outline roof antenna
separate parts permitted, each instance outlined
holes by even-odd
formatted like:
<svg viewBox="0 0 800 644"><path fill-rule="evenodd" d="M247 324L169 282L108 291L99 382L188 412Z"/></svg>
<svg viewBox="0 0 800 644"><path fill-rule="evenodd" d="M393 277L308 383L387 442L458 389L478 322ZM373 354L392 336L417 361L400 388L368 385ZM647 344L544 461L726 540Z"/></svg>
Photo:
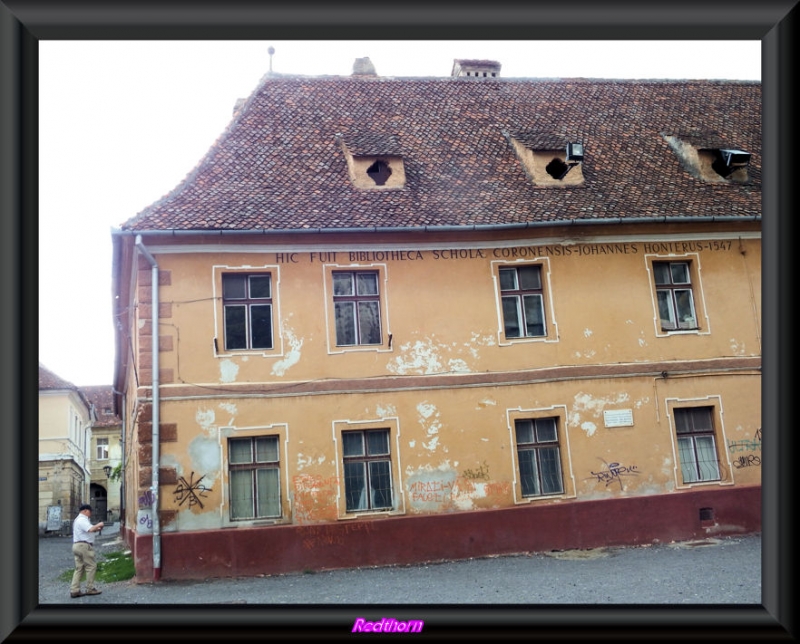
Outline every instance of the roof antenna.
<svg viewBox="0 0 800 644"><path fill-rule="evenodd" d="M270 57L269 66L269 73L272 73L272 57L275 52L275 51L274 47L270 46L268 49L268 53Z"/></svg>

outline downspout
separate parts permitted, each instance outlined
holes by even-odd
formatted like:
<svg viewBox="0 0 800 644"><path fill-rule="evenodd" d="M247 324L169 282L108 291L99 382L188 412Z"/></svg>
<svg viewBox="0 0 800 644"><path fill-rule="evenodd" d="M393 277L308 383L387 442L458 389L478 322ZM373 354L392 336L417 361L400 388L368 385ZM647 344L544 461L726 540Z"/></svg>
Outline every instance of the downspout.
<svg viewBox="0 0 800 644"><path fill-rule="evenodd" d="M158 286L159 270L156 261L143 244L141 236L137 234L135 244L151 265L152 285L152 309L151 313L152 351L152 478L151 486L153 521L152 535L153 553L153 581L159 581L161 574L161 547L159 513L159 442L159 409L160 405L159 386L159 345L158 322L159 295Z"/></svg>

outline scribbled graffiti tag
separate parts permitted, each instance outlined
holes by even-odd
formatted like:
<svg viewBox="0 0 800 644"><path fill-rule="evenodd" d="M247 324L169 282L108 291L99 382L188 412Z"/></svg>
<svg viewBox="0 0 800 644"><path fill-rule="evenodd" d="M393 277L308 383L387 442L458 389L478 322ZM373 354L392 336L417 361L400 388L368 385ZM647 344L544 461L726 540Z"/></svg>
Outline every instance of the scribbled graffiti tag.
<svg viewBox="0 0 800 644"><path fill-rule="evenodd" d="M184 477L180 477L178 484L173 492L181 506L187 500L189 508L198 504L202 509L204 506L199 498L206 496L206 492L213 491L200 483L205 475L194 481L194 472L192 472L188 481Z"/></svg>
<svg viewBox="0 0 800 644"><path fill-rule="evenodd" d="M637 465L623 466L616 462L608 463L603 460L604 468L597 472L591 470L591 475L595 478L597 482L603 482L607 487L613 483L618 483L621 489L623 488L622 477L629 476L639 476Z"/></svg>
<svg viewBox="0 0 800 644"><path fill-rule="evenodd" d="M761 458L753 454L749 454L747 455L742 455L735 459L733 463L734 468L739 469L744 467L759 466L761 465Z"/></svg>

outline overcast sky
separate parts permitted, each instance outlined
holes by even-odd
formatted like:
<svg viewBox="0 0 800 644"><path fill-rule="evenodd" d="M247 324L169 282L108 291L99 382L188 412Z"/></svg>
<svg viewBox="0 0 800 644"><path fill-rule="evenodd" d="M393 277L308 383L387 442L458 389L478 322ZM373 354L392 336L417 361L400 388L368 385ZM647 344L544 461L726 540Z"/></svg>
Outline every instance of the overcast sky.
<svg viewBox="0 0 800 644"><path fill-rule="evenodd" d="M449 76L455 59L487 59L501 62L501 77L729 79L761 80L761 41L740 41L734 48L726 41L117 41L44 41L39 42L40 125L39 130L39 361L57 375L79 386L112 384L115 351L112 321L111 231L177 186L201 159L229 123L237 99L249 96L270 67L279 74L350 75L356 58L370 57L378 75L398 77Z"/></svg>

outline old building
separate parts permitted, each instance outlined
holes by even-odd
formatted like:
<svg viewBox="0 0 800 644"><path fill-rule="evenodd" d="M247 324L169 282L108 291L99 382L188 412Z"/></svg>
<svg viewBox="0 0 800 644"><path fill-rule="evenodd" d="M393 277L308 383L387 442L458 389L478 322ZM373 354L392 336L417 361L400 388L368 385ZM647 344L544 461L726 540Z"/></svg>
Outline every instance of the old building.
<svg viewBox="0 0 800 644"><path fill-rule="evenodd" d="M121 419L115 409L113 390L111 386L84 386L80 389L95 410L96 419L93 425L91 442L89 450L89 462L91 478L89 502L94 507L93 520L111 523L120 518L121 502L121 481L115 474L122 463L123 457L122 428Z"/></svg>
<svg viewBox="0 0 800 644"><path fill-rule="evenodd" d="M229 126L180 186L113 231L117 402L125 429L125 530L141 580L193 578L434 560L500 553L643 543L760 530L761 509L761 88L758 82L503 78L493 61L455 61L450 77L383 78L361 58L348 77L290 77L268 72L250 97L237 103Z"/></svg>
<svg viewBox="0 0 800 644"><path fill-rule="evenodd" d="M39 448L38 465L38 533L61 533L69 529L68 525L77 513L79 505L89 498L89 482L91 477L88 454L94 417L92 405L79 388L55 374L40 363L39 367L38 424L38 444Z"/></svg>

